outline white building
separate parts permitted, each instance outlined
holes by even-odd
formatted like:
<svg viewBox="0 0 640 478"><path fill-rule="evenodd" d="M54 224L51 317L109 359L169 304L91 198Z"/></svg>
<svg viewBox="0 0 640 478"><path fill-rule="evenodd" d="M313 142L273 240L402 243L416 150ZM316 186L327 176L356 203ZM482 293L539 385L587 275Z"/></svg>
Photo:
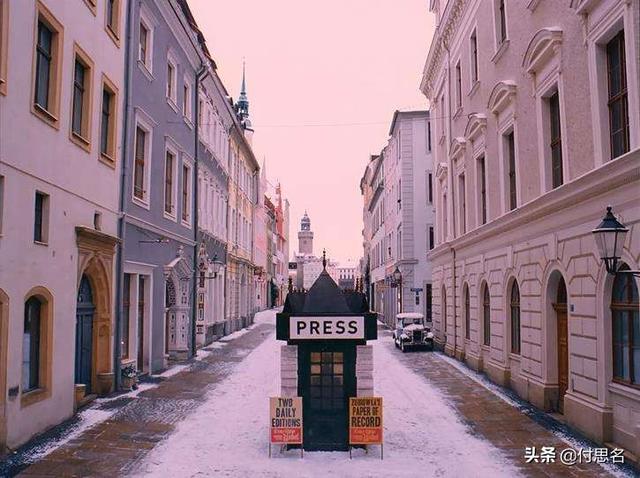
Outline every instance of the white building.
<svg viewBox="0 0 640 478"><path fill-rule="evenodd" d="M403 312L423 312L427 318L431 318L431 272L426 255L433 243L434 213L432 184L431 138L429 112L425 111L400 112L395 111L390 129L388 142L380 155L371 159L361 184L368 181L370 190L365 195L365 220L372 221L363 228L370 236L369 251L371 299L373 310L380 312L385 322L390 325L401 308ZM401 275L401 282L396 282L394 273L397 269Z"/></svg>
<svg viewBox="0 0 640 478"><path fill-rule="evenodd" d="M512 388L522 397L542 409L563 412L567 422L600 443L614 443L640 456L640 336L630 330L640 330L638 285L629 274L607 274L590 231L599 224L608 204L630 230L620 256L625 267L639 270L640 244L640 127L639 2L624 0L566 1L436 0L429 2L438 24L425 65L421 88L432 105L435 182L437 208L436 247L429 256L433 266L435 327L438 341L448 353L487 373L493 381Z"/></svg>
<svg viewBox="0 0 640 478"><path fill-rule="evenodd" d="M304 290L309 290L310 288L323 271L322 257L306 256L303 263L303 284L302 286ZM337 263L327 259L326 270L337 285L339 277L339 272Z"/></svg>
<svg viewBox="0 0 640 478"><path fill-rule="evenodd" d="M105 394L113 389L114 281L114 256L117 239L120 180L122 95L124 72L124 2L88 1L75 3L72 9L66 2L47 0L25 0L17 2L4 0L0 2L0 124L2 128L0 154L0 379L0 445L15 448L34 435L70 417L85 394Z"/></svg>

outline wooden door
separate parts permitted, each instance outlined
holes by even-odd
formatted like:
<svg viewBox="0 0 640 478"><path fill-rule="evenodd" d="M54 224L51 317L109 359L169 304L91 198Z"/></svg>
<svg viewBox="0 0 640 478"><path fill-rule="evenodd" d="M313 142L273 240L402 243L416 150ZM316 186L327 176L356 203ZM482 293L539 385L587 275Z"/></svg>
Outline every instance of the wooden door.
<svg viewBox="0 0 640 478"><path fill-rule="evenodd" d="M144 300L145 294L145 281L143 276L139 276L138 289L138 311L137 334L137 368L139 372L144 372L144 321L145 304Z"/></svg>
<svg viewBox="0 0 640 478"><path fill-rule="evenodd" d="M91 287L87 278L83 276L78 290L76 316L76 345L75 368L75 384L86 384L86 393L91 392L93 341L93 317L95 308L93 303Z"/></svg>
<svg viewBox="0 0 640 478"><path fill-rule="evenodd" d="M300 393L303 398L304 428L304 449L309 450L322 450L327 451L348 449L348 402L350 397L355 396L355 345L324 343L310 345L304 348L300 356Z"/></svg>
<svg viewBox="0 0 640 478"><path fill-rule="evenodd" d="M556 302L553 306L556 313L557 333L557 353L559 394L558 399L558 410L563 414L564 408L564 396L568 388L568 371L569 359L568 340L567 303L566 286L562 279L558 285L557 298Z"/></svg>

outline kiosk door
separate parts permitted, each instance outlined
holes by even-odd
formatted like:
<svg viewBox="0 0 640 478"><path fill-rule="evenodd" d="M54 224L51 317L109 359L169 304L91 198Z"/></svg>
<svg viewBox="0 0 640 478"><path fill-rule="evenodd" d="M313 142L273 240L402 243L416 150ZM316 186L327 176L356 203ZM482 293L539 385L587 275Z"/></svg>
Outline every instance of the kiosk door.
<svg viewBox="0 0 640 478"><path fill-rule="evenodd" d="M355 396L355 346L342 343L315 343L299 347L299 361L301 395L303 399L304 425L304 449L309 450L348 450L348 401L350 396Z"/></svg>

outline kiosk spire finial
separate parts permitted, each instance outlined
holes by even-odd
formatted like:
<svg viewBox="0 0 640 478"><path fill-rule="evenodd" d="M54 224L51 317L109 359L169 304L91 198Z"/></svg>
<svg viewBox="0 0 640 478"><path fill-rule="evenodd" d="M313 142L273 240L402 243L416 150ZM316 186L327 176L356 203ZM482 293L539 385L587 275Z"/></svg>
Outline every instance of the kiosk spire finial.
<svg viewBox="0 0 640 478"><path fill-rule="evenodd" d="M323 249L323 260L322 258L323 269L326 270L326 249Z"/></svg>

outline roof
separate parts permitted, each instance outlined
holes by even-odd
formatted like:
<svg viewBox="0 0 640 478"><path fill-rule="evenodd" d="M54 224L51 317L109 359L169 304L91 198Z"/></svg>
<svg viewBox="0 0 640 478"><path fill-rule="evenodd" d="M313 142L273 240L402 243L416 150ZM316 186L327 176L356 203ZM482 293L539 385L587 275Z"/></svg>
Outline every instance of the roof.
<svg viewBox="0 0 640 478"><path fill-rule="evenodd" d="M369 312L369 306L364 293L353 291L343 291L324 269L317 279L308 291L293 291L287 294L283 312L292 315L323 314L361 314Z"/></svg>
<svg viewBox="0 0 640 478"><path fill-rule="evenodd" d="M424 116L425 118L429 118L429 110L402 111L396 110L394 113L391 124L389 132L390 137L392 135L395 128L396 122L399 116L408 117L417 117Z"/></svg>

